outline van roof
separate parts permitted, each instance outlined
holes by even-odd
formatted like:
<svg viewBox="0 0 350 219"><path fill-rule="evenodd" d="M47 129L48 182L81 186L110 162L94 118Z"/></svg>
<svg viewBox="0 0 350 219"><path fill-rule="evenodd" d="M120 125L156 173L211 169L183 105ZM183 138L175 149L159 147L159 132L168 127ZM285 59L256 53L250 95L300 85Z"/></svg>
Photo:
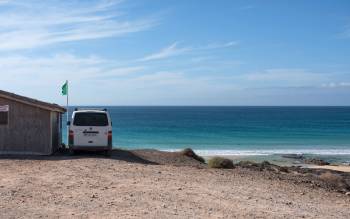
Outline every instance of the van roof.
<svg viewBox="0 0 350 219"><path fill-rule="evenodd" d="M107 113L107 112L103 110L89 109L86 109L82 110L76 110L72 113L78 113L83 112L84 113L88 112L103 113Z"/></svg>

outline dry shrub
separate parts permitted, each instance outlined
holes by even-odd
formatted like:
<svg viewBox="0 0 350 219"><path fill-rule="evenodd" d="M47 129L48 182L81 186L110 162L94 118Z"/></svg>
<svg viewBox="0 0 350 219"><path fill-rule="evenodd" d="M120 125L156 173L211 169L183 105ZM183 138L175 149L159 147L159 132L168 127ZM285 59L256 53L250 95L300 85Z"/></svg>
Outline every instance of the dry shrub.
<svg viewBox="0 0 350 219"><path fill-rule="evenodd" d="M208 165L211 168L217 168L230 169L234 168L234 166L232 160L220 157L214 157L210 159L209 158Z"/></svg>

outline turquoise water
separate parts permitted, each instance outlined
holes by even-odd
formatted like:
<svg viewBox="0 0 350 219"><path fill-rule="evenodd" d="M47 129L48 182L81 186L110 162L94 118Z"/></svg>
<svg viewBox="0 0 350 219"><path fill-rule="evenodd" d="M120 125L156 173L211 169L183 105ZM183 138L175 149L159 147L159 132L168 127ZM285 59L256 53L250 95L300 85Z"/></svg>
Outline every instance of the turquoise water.
<svg viewBox="0 0 350 219"><path fill-rule="evenodd" d="M350 107L99 107L108 109L113 121L113 147L132 148L153 148L163 150L175 150L187 147L193 148L203 155L219 154L226 155L260 155L282 153L300 153L328 155L350 155Z"/></svg>

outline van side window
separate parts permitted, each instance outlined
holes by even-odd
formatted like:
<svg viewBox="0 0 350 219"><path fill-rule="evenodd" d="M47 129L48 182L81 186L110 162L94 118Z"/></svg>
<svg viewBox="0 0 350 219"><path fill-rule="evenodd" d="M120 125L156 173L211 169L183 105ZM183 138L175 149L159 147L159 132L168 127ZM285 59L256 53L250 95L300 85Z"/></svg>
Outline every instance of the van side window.
<svg viewBox="0 0 350 219"><path fill-rule="evenodd" d="M74 117L73 125L78 126L108 126L108 119L106 114L104 113L87 113L83 112L85 113L76 113Z"/></svg>

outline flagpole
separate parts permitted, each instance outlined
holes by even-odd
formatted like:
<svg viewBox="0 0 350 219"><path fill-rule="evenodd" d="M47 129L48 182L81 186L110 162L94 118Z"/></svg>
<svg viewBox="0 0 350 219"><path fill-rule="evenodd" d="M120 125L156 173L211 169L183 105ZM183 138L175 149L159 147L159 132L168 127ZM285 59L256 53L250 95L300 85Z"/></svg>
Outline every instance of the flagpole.
<svg viewBox="0 0 350 219"><path fill-rule="evenodd" d="M67 128L67 134L66 138L67 142L67 147L69 144L69 127L68 123L69 119L69 99L68 94L69 96L69 91L68 80L66 80L67 88L66 102L67 116L66 114L67 118L67 124L66 122Z"/></svg>

